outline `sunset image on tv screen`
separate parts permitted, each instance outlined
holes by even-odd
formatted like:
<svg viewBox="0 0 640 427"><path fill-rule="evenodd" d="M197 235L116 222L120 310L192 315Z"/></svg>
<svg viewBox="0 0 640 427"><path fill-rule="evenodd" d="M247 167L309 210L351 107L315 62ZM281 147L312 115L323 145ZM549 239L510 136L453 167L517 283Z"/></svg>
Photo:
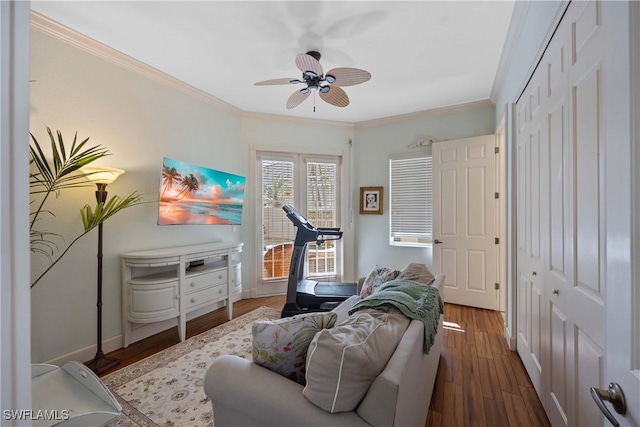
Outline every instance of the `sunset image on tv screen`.
<svg viewBox="0 0 640 427"><path fill-rule="evenodd" d="M158 225L199 224L227 224L234 225L241 224L245 182L245 177L164 157L162 168L159 203L158 220Z"/></svg>

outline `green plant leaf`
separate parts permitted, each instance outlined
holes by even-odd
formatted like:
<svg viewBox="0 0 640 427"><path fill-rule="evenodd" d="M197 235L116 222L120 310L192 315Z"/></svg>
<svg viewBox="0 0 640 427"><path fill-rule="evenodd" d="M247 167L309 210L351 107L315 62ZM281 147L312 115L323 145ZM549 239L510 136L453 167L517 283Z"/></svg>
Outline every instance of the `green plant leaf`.
<svg viewBox="0 0 640 427"><path fill-rule="evenodd" d="M94 210L89 205L85 205L80 211L81 216L85 232L89 231L115 214L124 209L135 205L141 203L141 196L136 191L121 199L119 196L114 196L104 203L97 203Z"/></svg>

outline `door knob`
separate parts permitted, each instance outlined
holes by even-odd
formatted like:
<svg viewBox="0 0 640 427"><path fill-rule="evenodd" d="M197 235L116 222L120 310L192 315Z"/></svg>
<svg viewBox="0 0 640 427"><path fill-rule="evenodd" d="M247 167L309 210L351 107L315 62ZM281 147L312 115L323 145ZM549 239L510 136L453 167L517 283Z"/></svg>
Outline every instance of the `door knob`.
<svg viewBox="0 0 640 427"><path fill-rule="evenodd" d="M437 239L435 239L433 243L436 244L442 244L443 242Z"/></svg>
<svg viewBox="0 0 640 427"><path fill-rule="evenodd" d="M552 294L555 295L559 295L559 290L554 288L553 290L552 288Z"/></svg>
<svg viewBox="0 0 640 427"><path fill-rule="evenodd" d="M599 389L594 387L590 389L592 397L600 410L614 427L619 427L619 423L611 413L604 403L606 401L610 402L617 413L623 415L626 413L626 402L623 391L617 383L610 383L608 390Z"/></svg>

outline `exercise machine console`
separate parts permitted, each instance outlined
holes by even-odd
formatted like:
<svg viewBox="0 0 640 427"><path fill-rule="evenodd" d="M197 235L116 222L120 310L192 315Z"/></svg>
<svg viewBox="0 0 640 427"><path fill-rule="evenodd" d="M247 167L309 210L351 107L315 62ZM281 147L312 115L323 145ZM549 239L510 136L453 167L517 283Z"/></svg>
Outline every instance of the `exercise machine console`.
<svg viewBox="0 0 640 427"><path fill-rule="evenodd" d="M308 243L314 241L319 245L327 241L342 239L343 232L338 228L323 228L314 226L292 206L284 204L283 209L296 228L296 234L290 264L287 289L287 299L282 312L282 318L308 312L329 311L351 296L356 294L357 288L357 283L345 283L319 282L303 278L305 253Z"/></svg>

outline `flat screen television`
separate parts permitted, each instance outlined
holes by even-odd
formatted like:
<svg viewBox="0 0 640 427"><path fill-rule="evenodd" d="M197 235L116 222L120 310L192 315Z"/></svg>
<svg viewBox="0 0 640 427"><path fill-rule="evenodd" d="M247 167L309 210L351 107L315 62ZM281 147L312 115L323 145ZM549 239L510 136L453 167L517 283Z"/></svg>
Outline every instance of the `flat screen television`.
<svg viewBox="0 0 640 427"><path fill-rule="evenodd" d="M158 225L207 224L211 225L222 224L237 225L241 224L245 184L245 177L205 167L168 158L163 158L161 177L158 213Z"/></svg>

